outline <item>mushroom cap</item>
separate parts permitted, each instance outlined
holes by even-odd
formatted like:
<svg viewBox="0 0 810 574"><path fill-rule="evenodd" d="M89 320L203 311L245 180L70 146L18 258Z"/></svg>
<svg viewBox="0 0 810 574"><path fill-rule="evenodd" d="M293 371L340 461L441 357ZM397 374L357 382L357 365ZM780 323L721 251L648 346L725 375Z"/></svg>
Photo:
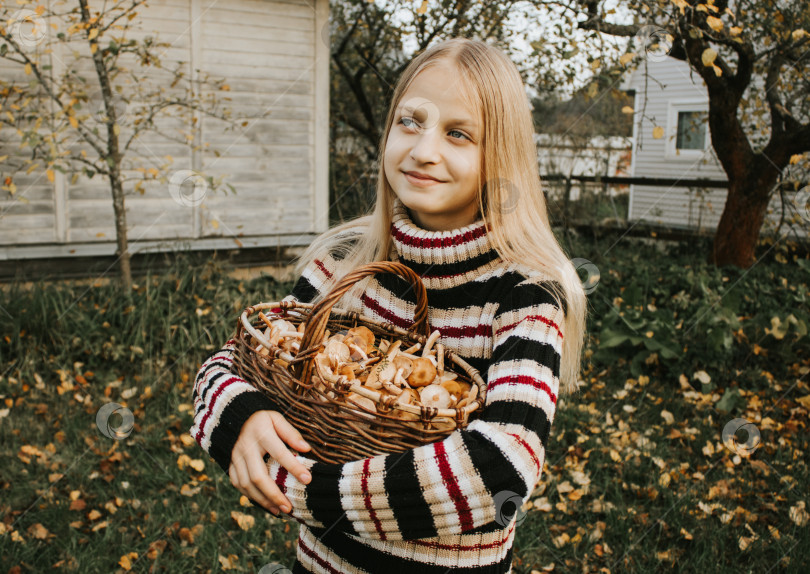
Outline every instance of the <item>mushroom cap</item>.
<svg viewBox="0 0 810 574"><path fill-rule="evenodd" d="M450 393L443 387L440 385L432 384L421 388L419 392L420 394L420 400L423 405L442 409L445 408L449 408L451 403Z"/></svg>
<svg viewBox="0 0 810 574"><path fill-rule="evenodd" d="M347 396L347 401L350 406L354 403L371 411L372 412L376 412L376 403L372 400L357 393L349 393ZM362 411L356 411L366 416L370 416L370 413Z"/></svg>
<svg viewBox="0 0 810 574"><path fill-rule="evenodd" d="M407 378L407 382L412 386L417 387L422 387L431 384L435 378L437 373L435 365L427 358L419 358L413 361L413 369L411 373Z"/></svg>
<svg viewBox="0 0 810 574"><path fill-rule="evenodd" d="M353 370L349 364L344 364L339 367L337 374L345 376L350 381L355 379L355 375Z"/></svg>
<svg viewBox="0 0 810 574"><path fill-rule="evenodd" d="M412 359L401 354L398 354L393 360L393 364L397 370L404 369L401 376L406 379L408 378L413 370L413 361Z"/></svg>
<svg viewBox="0 0 810 574"><path fill-rule="evenodd" d="M347 331L347 337L350 337L354 339L362 340L365 344L364 346L359 345L367 354L374 345L375 337L372 331L368 328L364 326L358 326L352 328Z"/></svg>
<svg viewBox="0 0 810 574"><path fill-rule="evenodd" d="M341 363L345 363L350 361L351 353L348 347L344 343L332 339L327 344L324 350L324 352L329 358L332 363L335 367Z"/></svg>

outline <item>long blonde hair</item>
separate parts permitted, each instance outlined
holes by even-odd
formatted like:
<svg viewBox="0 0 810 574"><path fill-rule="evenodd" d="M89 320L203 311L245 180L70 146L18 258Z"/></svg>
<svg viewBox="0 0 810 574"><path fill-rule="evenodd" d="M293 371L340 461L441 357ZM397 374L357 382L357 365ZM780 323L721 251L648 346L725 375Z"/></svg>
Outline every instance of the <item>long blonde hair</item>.
<svg viewBox="0 0 810 574"><path fill-rule="evenodd" d="M453 38L433 45L412 60L402 74L395 87L379 148L379 168L374 209L370 213L332 228L315 239L298 260L295 274L300 275L307 264L324 253L334 253L340 260L332 284L356 267L365 263L388 260L392 246L390 231L395 194L385 176L383 162L387 139L401 98L419 72L443 60L454 63L459 73L464 97L482 112L483 134L481 140L483 173L479 177L479 208L482 219L489 224L491 243L503 260L534 270L552 282L550 286L558 305L563 298L566 309L560 371L560 395L576 392L586 325L587 301L579 276L552 232L538 171L533 121L523 81L514 63L498 48L481 41L462 38ZM365 288L367 280L361 282L340 301L353 304Z"/></svg>

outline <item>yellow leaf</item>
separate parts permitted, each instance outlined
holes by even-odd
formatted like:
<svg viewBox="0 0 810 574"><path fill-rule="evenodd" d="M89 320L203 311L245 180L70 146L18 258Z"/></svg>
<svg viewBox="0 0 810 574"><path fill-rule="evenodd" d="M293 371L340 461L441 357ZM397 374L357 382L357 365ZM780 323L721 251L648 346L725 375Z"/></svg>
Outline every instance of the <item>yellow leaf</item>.
<svg viewBox="0 0 810 574"><path fill-rule="evenodd" d="M802 29L796 29L798 30L794 30L791 34L791 37L793 41L797 42L801 40L807 36L810 35L806 30Z"/></svg>
<svg viewBox="0 0 810 574"><path fill-rule="evenodd" d="M93 42L90 46L90 48L91 54L95 54L98 48L98 44L94 43Z"/></svg>
<svg viewBox="0 0 810 574"><path fill-rule="evenodd" d="M799 163L803 156L803 154L796 154L791 156L789 161L790 165L795 165ZM0 157L0 161L3 161L7 156L3 156L5 157Z"/></svg>
<svg viewBox="0 0 810 574"><path fill-rule="evenodd" d="M55 180L55 175L53 170L48 169L47 171L46 169L46 175L49 181L49 182L53 183Z"/></svg>
<svg viewBox="0 0 810 574"><path fill-rule="evenodd" d="M231 511L231 516L241 529L247 531L255 525L255 519L253 516L236 511Z"/></svg>
<svg viewBox="0 0 810 574"><path fill-rule="evenodd" d="M724 25L721 19L714 16L707 16L706 21L707 25L715 32L719 32L723 29Z"/></svg>
<svg viewBox="0 0 810 574"><path fill-rule="evenodd" d="M621 65L626 65L634 59L635 55L634 53L626 53L621 56L620 61Z"/></svg>
<svg viewBox="0 0 810 574"><path fill-rule="evenodd" d="M624 114L632 114L634 113L634 109L630 106L624 106L623 108L622 106L621 112Z"/></svg>
<svg viewBox="0 0 810 574"><path fill-rule="evenodd" d="M92 40L96 38L98 35L98 30L97 28L93 28L89 31L88 36L88 40Z"/></svg>
<svg viewBox="0 0 810 574"><path fill-rule="evenodd" d="M712 67L715 74L718 77L722 76L722 69L716 65L712 63Z"/></svg>
<svg viewBox="0 0 810 574"><path fill-rule="evenodd" d="M200 459L194 459L189 461L189 466L190 466L195 470L199 472L200 472L205 469L203 468L205 467L204 462Z"/></svg>
<svg viewBox="0 0 810 574"><path fill-rule="evenodd" d="M132 569L132 560L136 560L138 558L138 554L135 552L129 552L129 553L121 557L118 563L123 568L128 571Z"/></svg>
<svg viewBox="0 0 810 574"><path fill-rule="evenodd" d="M739 36L742 32L742 28L738 26L734 26L730 28L729 33L733 36Z"/></svg>
<svg viewBox="0 0 810 574"><path fill-rule="evenodd" d="M422 4L420 6L417 10L417 14L422 15L426 13L427 12L428 4L427 0L423 0Z"/></svg>
<svg viewBox="0 0 810 574"><path fill-rule="evenodd" d="M210 224L213 229L218 229L219 227L219 222L216 220L211 220Z"/></svg>
<svg viewBox="0 0 810 574"><path fill-rule="evenodd" d="M33 537L37 539L42 540L47 539L50 533L41 523L37 523L28 528L28 533Z"/></svg>
<svg viewBox="0 0 810 574"><path fill-rule="evenodd" d="M656 139L660 139L664 137L664 128L660 126L656 126L653 130L653 138Z"/></svg>
<svg viewBox="0 0 810 574"><path fill-rule="evenodd" d="M711 48L707 48L702 52L701 58L703 65L707 67L711 66L715 60L717 56L717 52Z"/></svg>
<svg viewBox="0 0 810 574"><path fill-rule="evenodd" d="M113 132L116 136L120 135L120 127L118 124L114 124L113 127Z"/></svg>
<svg viewBox="0 0 810 574"><path fill-rule="evenodd" d="M24 71L26 75L31 75L32 73L32 68L30 64L31 63L26 63L24 67Z"/></svg>
<svg viewBox="0 0 810 574"><path fill-rule="evenodd" d="M75 116L69 116L68 120L69 120L70 125L75 129L79 128L78 127L78 122Z"/></svg>

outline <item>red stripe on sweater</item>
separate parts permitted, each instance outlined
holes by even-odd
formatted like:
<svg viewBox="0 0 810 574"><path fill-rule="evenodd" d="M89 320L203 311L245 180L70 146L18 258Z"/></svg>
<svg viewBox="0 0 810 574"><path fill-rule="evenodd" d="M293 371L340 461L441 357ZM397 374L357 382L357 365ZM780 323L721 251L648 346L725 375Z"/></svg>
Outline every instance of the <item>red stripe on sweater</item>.
<svg viewBox="0 0 810 574"><path fill-rule="evenodd" d="M286 494L287 490L286 481L288 474L288 472L286 468L280 466L278 471L277 476L275 481L282 493Z"/></svg>
<svg viewBox="0 0 810 574"><path fill-rule="evenodd" d="M371 495L368 488L368 480L370 473L369 469L370 465L370 459L364 459L361 481L361 485L365 506L369 513L377 532L380 536L381 540L385 540L387 539L382 527L380 520L377 518L376 513L372 506L371 499Z"/></svg>
<svg viewBox="0 0 810 574"><path fill-rule="evenodd" d="M548 395L552 403L556 405L557 400L557 396L545 382L526 375L508 375L510 376L500 377L489 382L487 386L488 393L494 387L505 384L524 384L543 391Z"/></svg>
<svg viewBox="0 0 810 574"><path fill-rule="evenodd" d="M434 451L436 452L439 469L448 492L455 505L459 518L462 531L468 530L473 528L473 522L470 508L467 499L460 490L457 480L453 473L442 441L434 443Z"/></svg>
<svg viewBox="0 0 810 574"><path fill-rule="evenodd" d="M497 541L485 544L478 543L469 545L457 544L450 544L416 539L407 541L412 544L436 549L458 551L474 551L500 547L505 544L515 527L516 523L512 523L509 529L503 538Z"/></svg>
<svg viewBox="0 0 810 574"><path fill-rule="evenodd" d="M387 321L398 327L407 329L412 326L413 322L402 318L382 306L375 300L364 293L361 297L361 299L364 305L377 313Z"/></svg>
<svg viewBox="0 0 810 574"><path fill-rule="evenodd" d="M312 559L329 572L336 574L340 574L340 571L336 569L328 562L324 559L317 555L317 553L306 545L301 537L299 537L298 542L299 549L307 556Z"/></svg>
<svg viewBox="0 0 810 574"><path fill-rule="evenodd" d="M441 334L442 338L458 338L467 337L471 338L478 337L492 337L492 326L485 324L479 324L474 326L470 325L461 327L446 326L439 329Z"/></svg>
<svg viewBox="0 0 810 574"><path fill-rule="evenodd" d="M233 383L241 381L241 378L235 376L228 379L220 385L211 397L209 405L210 405L202 419L200 424L200 428L195 438L199 444L201 442L205 425L207 420L213 411L213 406L219 396L224 390L228 386Z"/></svg>
<svg viewBox="0 0 810 574"><path fill-rule="evenodd" d="M538 470L540 469L540 462L534 451L528 443L523 438L516 434L512 433L507 433L507 435L514 437L527 451L531 457L535 465Z"/></svg>
<svg viewBox="0 0 810 574"><path fill-rule="evenodd" d="M313 261L316 265L324 274L327 278L331 279L333 275L332 274L332 273L328 271L321 261L317 259Z"/></svg>
<svg viewBox="0 0 810 574"><path fill-rule="evenodd" d="M433 239L414 237L409 235L397 228L395 224L392 224L391 229L393 236L402 243L406 245L424 249L439 248L449 247L474 241L488 233L486 227L482 225L476 229L468 231L459 235L454 235L442 238L431 238Z"/></svg>
<svg viewBox="0 0 810 574"><path fill-rule="evenodd" d="M501 327L495 334L496 336L501 334L503 332L514 328L523 321L528 320L536 320L544 323L554 328L562 340L563 335L558 325L549 319L541 315L529 315L518 321L512 324Z"/></svg>

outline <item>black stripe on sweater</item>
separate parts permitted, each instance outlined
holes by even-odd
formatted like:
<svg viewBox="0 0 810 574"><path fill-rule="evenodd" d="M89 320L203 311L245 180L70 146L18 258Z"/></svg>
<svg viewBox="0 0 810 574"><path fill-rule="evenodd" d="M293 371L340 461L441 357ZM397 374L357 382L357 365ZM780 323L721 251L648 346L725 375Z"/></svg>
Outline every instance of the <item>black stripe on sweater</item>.
<svg viewBox="0 0 810 574"><path fill-rule="evenodd" d="M325 530L332 531L337 530L357 534L352 524L348 519L342 507L339 486L343 465L316 462L310 469L313 480L307 486L307 507L312 513L314 519L324 524Z"/></svg>
<svg viewBox="0 0 810 574"><path fill-rule="evenodd" d="M517 400L509 401L494 401L487 406L482 413L481 419L489 423L518 424L537 434L541 442L544 446L548 444L551 425L543 408Z"/></svg>
<svg viewBox="0 0 810 574"><path fill-rule="evenodd" d="M430 509L424 499L416 468L413 449L402 453L388 455L385 459L385 469L384 488L386 493L400 493L395 496L389 496L388 501L398 525L400 531L405 539L411 539L427 537L437 535Z"/></svg>
<svg viewBox="0 0 810 574"><path fill-rule="evenodd" d="M511 564L513 550L510 548L502 560L494 564L468 567L448 567L419 562L380 551L375 550L341 532L331 531L321 536L322 531L312 530L313 534L329 547L331 551L356 567L373 573L396 574L411 574L415 572L419 574L501 574L507 572ZM502 536L506 536L505 530Z"/></svg>
<svg viewBox="0 0 810 574"><path fill-rule="evenodd" d="M524 495L526 490L526 486L517 470L499 447L494 444L482 433L478 431L468 431L460 433L461 437L473 466L477 471L484 485L493 498L500 492L508 490Z"/></svg>

